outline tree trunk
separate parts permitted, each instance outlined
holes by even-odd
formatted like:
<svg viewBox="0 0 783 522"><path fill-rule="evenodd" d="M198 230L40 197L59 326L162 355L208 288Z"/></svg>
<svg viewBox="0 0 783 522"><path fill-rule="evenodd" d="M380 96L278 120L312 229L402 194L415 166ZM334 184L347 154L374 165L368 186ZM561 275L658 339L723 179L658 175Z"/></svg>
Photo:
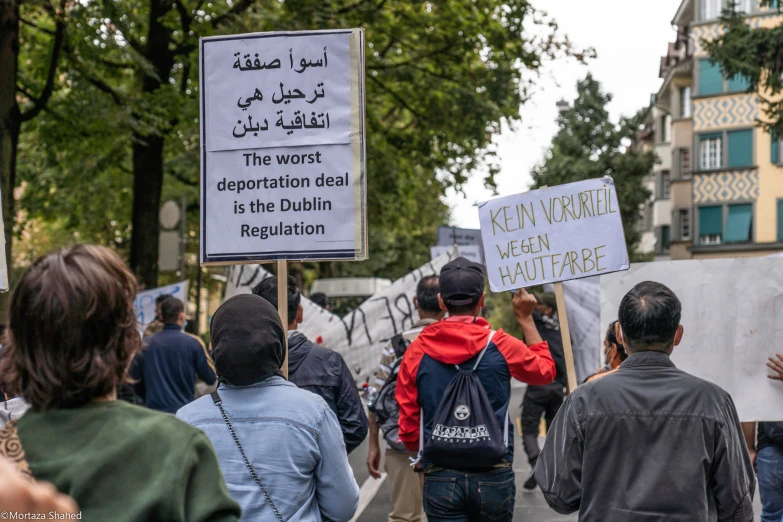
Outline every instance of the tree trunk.
<svg viewBox="0 0 783 522"><path fill-rule="evenodd" d="M13 227L15 220L15 210L14 191L16 179L16 167L17 151L21 122L21 114L16 98L16 82L19 45L19 0L0 0L0 190L2 194L2 211L4 223L6 257L10 274L12 263L12 249Z"/></svg>
<svg viewBox="0 0 783 522"><path fill-rule="evenodd" d="M164 176L164 151L165 139L162 130L158 133L145 136L134 134L133 155L134 192L130 264L142 284L149 289L157 286L158 271L159 225L158 217ZM174 63L174 52L169 48L170 40L169 29L163 24L163 18L171 8L171 2L164 0L150 0L150 13L145 56L153 67L155 75L146 74L142 68L137 71L144 95L149 95L160 89L161 85L168 82Z"/></svg>

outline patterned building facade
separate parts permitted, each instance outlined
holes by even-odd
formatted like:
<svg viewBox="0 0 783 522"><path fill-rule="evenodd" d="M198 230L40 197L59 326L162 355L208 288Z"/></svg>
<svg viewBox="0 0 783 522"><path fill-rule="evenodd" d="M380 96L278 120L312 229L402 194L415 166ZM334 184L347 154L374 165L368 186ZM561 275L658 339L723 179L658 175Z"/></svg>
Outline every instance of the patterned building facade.
<svg viewBox="0 0 783 522"><path fill-rule="evenodd" d="M667 198L671 214L668 226L664 224L656 232L656 252L678 259L764 255L783 250L783 154L778 155L778 142L756 124L761 114L758 94L748 92L748 83L743 77L725 78L718 64L712 63L701 42L716 37L722 29L717 18L729 0L683 0L673 20L678 32L677 42L669 45L667 56L661 60L662 86L655 97L657 110L665 112L668 117L656 119L656 125L669 125L669 130L657 132L670 137L670 149L665 164L670 166L656 178L656 203L659 198ZM759 0L740 0L737 7L746 13L748 22L752 27L769 27L782 21L776 9L761 8Z"/></svg>

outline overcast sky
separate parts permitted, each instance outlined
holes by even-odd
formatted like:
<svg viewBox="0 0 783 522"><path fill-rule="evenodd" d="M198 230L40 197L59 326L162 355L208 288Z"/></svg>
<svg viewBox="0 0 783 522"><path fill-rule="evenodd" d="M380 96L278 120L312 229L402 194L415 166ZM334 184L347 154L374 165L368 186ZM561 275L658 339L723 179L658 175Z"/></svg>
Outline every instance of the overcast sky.
<svg viewBox="0 0 783 522"><path fill-rule="evenodd" d="M562 98L571 101L576 95L576 82L590 72L614 98L610 106L612 118L632 114L649 103L650 95L658 90L661 81L658 77L659 59L665 54L668 42L674 41L676 34L670 23L682 0L658 0L642 3L625 0L534 0L532 5L545 11L558 22L561 32L567 34L576 46L594 47L598 57L584 66L572 60L563 60L549 64L543 74L530 101L520 109L522 120L515 130L505 129L497 139L502 170L496 178L500 196L522 192L528 189L531 182L530 171L542 158L556 131L557 101ZM493 198L492 192L483 187L483 176L478 172L465 186L465 196L452 191L446 199L452 210L452 225L479 229L478 210L473 204Z"/></svg>

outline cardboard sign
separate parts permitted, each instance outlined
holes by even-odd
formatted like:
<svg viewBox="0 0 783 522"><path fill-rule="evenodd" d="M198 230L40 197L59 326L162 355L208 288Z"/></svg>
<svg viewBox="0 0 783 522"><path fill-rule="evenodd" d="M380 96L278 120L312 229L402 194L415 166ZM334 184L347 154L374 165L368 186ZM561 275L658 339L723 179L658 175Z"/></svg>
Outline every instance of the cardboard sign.
<svg viewBox="0 0 783 522"><path fill-rule="evenodd" d="M628 269L630 265L622 225L615 188L611 177L545 188L515 195L498 198L479 204L479 214L487 269L491 290L496 292L598 275Z"/></svg>
<svg viewBox="0 0 783 522"><path fill-rule="evenodd" d="M367 252L366 189L364 139L364 37L362 29L350 30L264 33L204 38L200 40L202 170L201 175L201 264L218 264L276 260L366 259Z"/></svg>
<svg viewBox="0 0 783 522"><path fill-rule="evenodd" d="M156 314L156 298L161 295L169 294L183 302L187 310L188 296L188 281L181 281L181 282L166 286L138 293L134 301L134 307L139 325L142 331L150 323L155 320Z"/></svg>
<svg viewBox="0 0 783 522"><path fill-rule="evenodd" d="M459 256L465 257L468 260L483 264L483 258L481 254L481 248L477 245L464 245L457 247ZM434 260L444 253L453 251L454 246L430 246L431 259Z"/></svg>

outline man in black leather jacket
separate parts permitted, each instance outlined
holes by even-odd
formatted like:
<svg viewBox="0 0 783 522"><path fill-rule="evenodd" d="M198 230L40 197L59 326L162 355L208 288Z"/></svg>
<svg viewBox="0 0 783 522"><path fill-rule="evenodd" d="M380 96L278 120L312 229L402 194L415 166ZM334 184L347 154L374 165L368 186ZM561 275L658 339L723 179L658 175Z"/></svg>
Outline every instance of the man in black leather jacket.
<svg viewBox="0 0 783 522"><path fill-rule="evenodd" d="M681 303L670 289L658 283L644 282L636 286L623 298L619 311L618 340L625 345L629 357L616 372L581 386L568 396L548 433L546 443L537 463L536 478L550 507L563 514L579 511L579 522L664 522L753 521L752 501L755 488L755 477L732 398L718 386L677 369L668 357L682 339Z"/></svg>
<svg viewBox="0 0 783 522"><path fill-rule="evenodd" d="M335 413L340 423L347 452L349 453L359 446L367 436L369 423L366 415L354 380L348 367L339 353L311 342L306 336L296 330L303 319L303 309L301 305L301 295L293 278L289 276L288 285L288 357L289 381L301 388L321 396ZM253 289L253 293L265 299L277 308L277 278L269 277L262 281Z"/></svg>

